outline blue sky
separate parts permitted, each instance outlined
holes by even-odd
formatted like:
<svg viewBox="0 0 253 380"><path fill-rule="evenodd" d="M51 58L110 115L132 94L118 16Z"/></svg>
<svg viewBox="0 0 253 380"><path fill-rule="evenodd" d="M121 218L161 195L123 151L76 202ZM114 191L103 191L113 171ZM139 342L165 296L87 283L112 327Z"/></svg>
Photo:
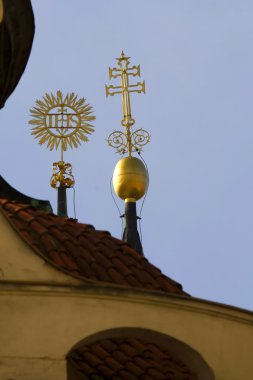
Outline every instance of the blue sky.
<svg viewBox="0 0 253 380"><path fill-rule="evenodd" d="M95 130L88 143L66 154L66 160L72 163L76 181L76 208L79 221L92 224L98 229L108 230L116 237L121 237L121 221L110 194L110 181L114 167L120 157L107 145L106 139L113 130L119 129L122 116L120 97L105 98L104 84L109 83L108 66L114 66L122 49L130 56L132 64L140 64L142 77L146 82L146 95L132 95L132 112L136 122L136 128L144 128L152 135L151 143L144 149L143 156L149 168L150 186L142 214L142 230L144 251L147 258L169 276L183 284L186 291L195 296L253 310L252 290L253 286L253 172L253 55L252 51L253 31L253 2L244 0L184 0L143 0L123 2L111 0L72 0L32 0L36 26L35 38L29 62L20 83L0 114L2 128L0 156L1 173L10 184L26 194L41 199L49 199L56 211L56 193L49 185L52 163L59 159L59 153L40 147L30 134L29 109L47 92L75 92L93 106L96 117ZM69 214L73 217L73 193L69 190ZM125 205L118 199L119 208L123 211Z"/></svg>

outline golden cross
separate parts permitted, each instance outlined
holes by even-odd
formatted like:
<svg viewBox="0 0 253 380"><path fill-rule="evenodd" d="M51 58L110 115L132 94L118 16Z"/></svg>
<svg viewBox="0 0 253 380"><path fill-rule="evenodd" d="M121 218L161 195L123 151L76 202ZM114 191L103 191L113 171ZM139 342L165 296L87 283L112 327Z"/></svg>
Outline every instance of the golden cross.
<svg viewBox="0 0 253 380"><path fill-rule="evenodd" d="M105 86L106 92L106 97L110 96L114 96L116 94L122 94L122 101L123 119L121 123L126 129L126 137L127 141L126 145L128 153L131 156L133 146L130 129L134 125L135 121L132 117L131 110L130 93L145 93L145 81L134 84L129 84L129 77L132 76L140 76L140 65L136 66L129 67L130 63L130 57L126 57L122 50L121 56L117 59L119 67L109 68L109 79L121 77L121 86L112 86L114 85ZM109 145L113 145L109 141Z"/></svg>

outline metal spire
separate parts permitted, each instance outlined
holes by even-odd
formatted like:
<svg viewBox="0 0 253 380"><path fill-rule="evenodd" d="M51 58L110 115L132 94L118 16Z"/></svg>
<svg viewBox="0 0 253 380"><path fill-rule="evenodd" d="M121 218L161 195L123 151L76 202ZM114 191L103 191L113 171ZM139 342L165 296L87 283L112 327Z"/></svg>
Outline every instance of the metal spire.
<svg viewBox="0 0 253 380"><path fill-rule="evenodd" d="M140 159L132 156L134 152L140 153L144 145L148 144L150 140L150 136L148 132L142 129L132 130L135 122L132 116L131 109L131 104L130 93L145 93L145 81L131 84L129 78L132 77L140 76L140 65L136 66L130 66L130 57L126 57L122 50L121 56L117 59L118 67L109 68L109 80L120 77L121 81L119 86L105 85L106 92L106 96L113 96L120 93L122 97L122 107L123 117L121 124L124 128L124 132L120 131L115 131L111 133L108 139L108 145L116 149L119 154L127 154L127 157L121 159L116 165L113 176L113 183L115 192L121 199L125 200L125 210L124 219L125 225L122 239L130 244L134 249L143 254L143 250L138 231L137 226L136 201L140 199L146 192L148 184L148 175L146 167Z"/></svg>

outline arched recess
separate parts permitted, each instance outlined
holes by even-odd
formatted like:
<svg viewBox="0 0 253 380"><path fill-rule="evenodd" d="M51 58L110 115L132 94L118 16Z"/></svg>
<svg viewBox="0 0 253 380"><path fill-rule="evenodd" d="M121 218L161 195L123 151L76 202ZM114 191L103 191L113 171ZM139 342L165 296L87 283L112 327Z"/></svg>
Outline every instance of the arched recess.
<svg viewBox="0 0 253 380"><path fill-rule="evenodd" d="M69 352L67 356L67 380L107 380L111 379L120 380L120 379L129 380L139 379L148 380L215 380L213 372L200 354L190 346L170 336L151 330L140 328L116 328L98 332L78 342Z"/></svg>

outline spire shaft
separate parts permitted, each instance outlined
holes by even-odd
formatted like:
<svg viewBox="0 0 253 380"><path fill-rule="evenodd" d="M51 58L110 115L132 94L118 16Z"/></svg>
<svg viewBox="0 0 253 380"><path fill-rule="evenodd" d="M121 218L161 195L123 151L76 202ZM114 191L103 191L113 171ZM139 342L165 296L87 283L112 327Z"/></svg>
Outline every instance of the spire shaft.
<svg viewBox="0 0 253 380"><path fill-rule="evenodd" d="M66 192L67 188L63 186L61 186L57 188L58 192L57 211L58 216L62 216L67 217L67 196Z"/></svg>
<svg viewBox="0 0 253 380"><path fill-rule="evenodd" d="M125 205L125 211L124 220L125 224L124 229L123 236L122 240L126 242L134 249L138 252L143 255L143 250L138 231L137 224L137 219L138 219L136 211L136 202L126 202Z"/></svg>

